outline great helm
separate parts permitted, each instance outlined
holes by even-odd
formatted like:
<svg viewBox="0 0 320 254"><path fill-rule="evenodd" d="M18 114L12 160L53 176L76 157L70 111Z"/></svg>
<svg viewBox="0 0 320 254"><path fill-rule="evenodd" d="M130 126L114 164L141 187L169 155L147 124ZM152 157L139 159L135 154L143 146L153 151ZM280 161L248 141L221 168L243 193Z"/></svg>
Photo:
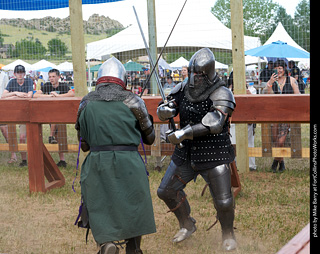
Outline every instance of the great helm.
<svg viewBox="0 0 320 254"><path fill-rule="evenodd" d="M210 49L206 48L203 48L199 50L191 57L188 68L189 74L189 83L192 88L194 85L194 81L195 75L204 75L209 82L212 82L215 77L216 74L215 69L215 59L214 55Z"/></svg>
<svg viewBox="0 0 320 254"><path fill-rule="evenodd" d="M126 77L126 72L125 68L121 62L117 59L117 58L113 57L105 61L100 67L98 71L98 76L97 85L101 83L114 83L122 86L125 90L127 82Z"/></svg>

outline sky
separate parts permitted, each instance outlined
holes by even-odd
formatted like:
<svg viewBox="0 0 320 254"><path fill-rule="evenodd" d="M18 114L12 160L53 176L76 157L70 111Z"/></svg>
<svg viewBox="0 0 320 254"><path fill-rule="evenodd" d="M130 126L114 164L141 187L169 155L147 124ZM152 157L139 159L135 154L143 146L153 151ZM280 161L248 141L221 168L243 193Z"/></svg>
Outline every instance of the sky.
<svg viewBox="0 0 320 254"><path fill-rule="evenodd" d="M133 4L137 10L144 4L145 4L146 0L126 0L118 2L111 3L88 5L83 5L83 19L86 20L93 14L98 13L96 14L107 16L120 22L125 26L132 24L135 20L132 9ZM0 10L0 18L21 18L25 19L42 18L48 16L63 18L69 16L69 8L63 8L61 9L50 10L40 11L8 11ZM293 17L296 7L301 0L272 0L278 3L286 9L287 13ZM212 6L213 6L216 0L212 0Z"/></svg>

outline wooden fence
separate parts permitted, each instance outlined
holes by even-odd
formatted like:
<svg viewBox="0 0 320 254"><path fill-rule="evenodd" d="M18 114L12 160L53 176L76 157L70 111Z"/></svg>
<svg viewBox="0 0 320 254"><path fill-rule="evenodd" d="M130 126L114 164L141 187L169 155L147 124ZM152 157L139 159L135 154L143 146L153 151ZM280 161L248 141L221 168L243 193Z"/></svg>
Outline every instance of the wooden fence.
<svg viewBox="0 0 320 254"><path fill-rule="evenodd" d="M60 98L56 99L50 98L24 99L0 99L0 123L8 123L11 130L15 130L12 124L26 124L27 128L27 144L17 144L17 151L28 151L29 185L30 192L44 191L56 187L64 186L65 181L63 176L50 155L49 151L65 151L76 152L79 146L67 144L66 140L57 145L43 144L42 129L41 125L50 123L69 124L75 123L78 108L81 98L76 97L74 98ZM260 123L264 124L280 122L301 123L308 123L310 120L310 95L236 95L235 97L237 106L232 118L232 123ZM309 151L297 148L273 148L269 150L265 147L259 148L250 148L249 151L258 150L262 157L266 153L266 149L273 156L288 156L299 150L298 157L308 157ZM154 156L171 155L174 148L171 144L161 144L159 139L151 146L146 146L146 153ZM155 123L162 123L158 118L156 114L156 109L161 98L156 96L146 96L144 99L150 114L153 115ZM9 144L4 144L0 150L12 150ZM179 119L175 119L177 124Z"/></svg>

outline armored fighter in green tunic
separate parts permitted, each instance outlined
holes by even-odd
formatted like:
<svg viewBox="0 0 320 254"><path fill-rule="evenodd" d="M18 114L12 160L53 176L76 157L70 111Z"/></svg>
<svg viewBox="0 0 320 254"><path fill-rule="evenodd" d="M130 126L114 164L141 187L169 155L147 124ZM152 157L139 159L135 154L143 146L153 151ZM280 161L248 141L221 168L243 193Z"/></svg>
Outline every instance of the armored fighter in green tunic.
<svg viewBox="0 0 320 254"><path fill-rule="evenodd" d="M142 253L140 248L141 236L152 233L156 231L151 198L148 179L145 166L137 148L141 140L148 145L153 144L155 136L152 117L148 113L143 100L138 96L126 90L126 74L124 66L116 58L112 57L105 62L99 69L96 90L85 96L80 103L76 125L81 146L83 151L90 151L82 165L81 172L81 192L85 211L88 215L89 224L95 240L100 246L100 253L118 253L118 249L113 241L127 240L126 253Z"/></svg>

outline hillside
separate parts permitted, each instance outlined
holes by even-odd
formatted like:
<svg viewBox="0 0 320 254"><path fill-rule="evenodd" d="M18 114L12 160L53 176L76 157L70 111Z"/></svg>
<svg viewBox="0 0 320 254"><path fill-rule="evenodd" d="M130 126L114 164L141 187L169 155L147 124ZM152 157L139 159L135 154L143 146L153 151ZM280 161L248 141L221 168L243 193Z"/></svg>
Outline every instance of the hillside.
<svg viewBox="0 0 320 254"><path fill-rule="evenodd" d="M3 40L3 44L10 44L15 45L16 42L26 39L36 41L40 41L44 47L48 48L47 42L56 37L66 44L69 53L65 56L71 56L70 52L71 50L71 44L70 25L69 18L62 19L49 17L46 18L29 20L19 19L0 19L0 36ZM84 21L84 36L85 44L112 36L115 33L123 29L122 24L107 17L94 14L86 21ZM12 62L11 58L5 59L1 59L1 64L6 64Z"/></svg>
<svg viewBox="0 0 320 254"><path fill-rule="evenodd" d="M65 18L63 19L48 16L40 19L35 19L27 20L19 18L13 19L0 19L0 25L9 25L14 27L31 29L32 30L39 30L49 32L54 32L66 34L70 34L70 17ZM102 15L94 14L89 17L88 21L83 21L84 25L84 33L89 34L94 34L96 35L109 33L114 29L118 30L124 28L121 23L108 17Z"/></svg>

